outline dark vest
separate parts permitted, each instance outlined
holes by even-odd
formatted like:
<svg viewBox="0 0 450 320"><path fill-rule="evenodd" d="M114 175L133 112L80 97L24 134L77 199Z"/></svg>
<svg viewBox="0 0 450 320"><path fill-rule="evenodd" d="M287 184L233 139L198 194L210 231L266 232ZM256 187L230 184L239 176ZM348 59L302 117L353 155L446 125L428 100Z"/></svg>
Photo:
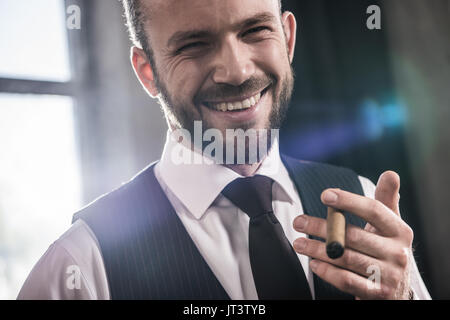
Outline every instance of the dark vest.
<svg viewBox="0 0 450 320"><path fill-rule="evenodd" d="M209 267L188 234L162 189L154 174L154 163L130 181L119 188L98 199L74 215L73 222L82 218L93 231L98 241L107 276L111 299L174 299L187 300L230 299L226 292ZM297 188L305 214L326 218L327 210L320 200L320 195L324 189L332 187L363 195L363 191L357 175L351 170L328 165L301 161L283 156L283 161ZM353 299L353 297L340 291L314 275L315 299ZM366 223L356 216L346 213L347 222L361 227Z"/></svg>

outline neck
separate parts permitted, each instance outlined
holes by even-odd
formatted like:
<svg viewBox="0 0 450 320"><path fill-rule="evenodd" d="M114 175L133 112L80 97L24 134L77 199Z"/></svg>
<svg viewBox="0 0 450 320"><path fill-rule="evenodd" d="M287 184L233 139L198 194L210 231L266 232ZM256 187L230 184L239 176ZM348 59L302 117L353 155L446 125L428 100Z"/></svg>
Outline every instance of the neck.
<svg viewBox="0 0 450 320"><path fill-rule="evenodd" d="M234 171L240 175L246 177L253 176L258 169L259 169L261 165L264 160L272 150L274 147L274 143L276 140L274 139L270 144L266 154L261 158L257 159L260 161L249 164L225 164L225 158L221 165L230 169ZM178 136L177 142L182 144L193 152L197 153L203 156L208 156L203 154L203 150L199 150L199 149L195 147L193 141L185 138L180 139ZM209 158L213 161L214 159ZM225 155L225 149L224 152Z"/></svg>
<svg viewBox="0 0 450 320"><path fill-rule="evenodd" d="M246 177L251 176L257 171L260 166L262 162L261 160L260 162L252 164L233 165L225 164L223 165L226 167L234 171L240 175Z"/></svg>

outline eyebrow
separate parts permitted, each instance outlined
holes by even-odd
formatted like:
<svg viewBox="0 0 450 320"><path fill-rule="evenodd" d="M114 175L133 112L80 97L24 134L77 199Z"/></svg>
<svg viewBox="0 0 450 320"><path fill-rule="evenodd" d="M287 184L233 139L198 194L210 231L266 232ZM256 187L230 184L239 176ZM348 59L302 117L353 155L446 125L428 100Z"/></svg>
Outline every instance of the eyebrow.
<svg viewBox="0 0 450 320"><path fill-rule="evenodd" d="M166 46L170 47L178 43L185 41L203 38L213 37L215 33L210 30L192 30L175 32L169 39ZM269 12L264 12L255 15L242 21L232 25L231 29L236 30L241 30L252 26L257 24L264 23L274 23L276 20L275 16Z"/></svg>

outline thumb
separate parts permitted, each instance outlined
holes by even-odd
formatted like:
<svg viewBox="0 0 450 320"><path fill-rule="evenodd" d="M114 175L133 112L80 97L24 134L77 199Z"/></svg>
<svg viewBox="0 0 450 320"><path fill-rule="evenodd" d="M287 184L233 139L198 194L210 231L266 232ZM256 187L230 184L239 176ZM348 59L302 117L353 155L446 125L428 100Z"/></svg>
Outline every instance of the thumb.
<svg viewBox="0 0 450 320"><path fill-rule="evenodd" d="M385 171L379 178L375 191L375 199L381 202L398 215L400 216L399 204L400 194L399 196L400 184L400 177L396 172L392 171Z"/></svg>

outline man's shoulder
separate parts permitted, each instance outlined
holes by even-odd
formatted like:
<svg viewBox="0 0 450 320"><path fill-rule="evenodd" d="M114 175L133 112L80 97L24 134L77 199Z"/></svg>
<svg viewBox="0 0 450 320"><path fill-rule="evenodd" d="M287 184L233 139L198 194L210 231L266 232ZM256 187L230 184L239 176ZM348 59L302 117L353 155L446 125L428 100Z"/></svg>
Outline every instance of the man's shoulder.
<svg viewBox="0 0 450 320"><path fill-rule="evenodd" d="M285 165L292 171L322 176L327 175L332 175L352 177L358 177L357 173L353 169L345 167L322 162L318 162L299 159L288 156L283 154L281 157Z"/></svg>
<svg viewBox="0 0 450 320"><path fill-rule="evenodd" d="M107 289L106 274L105 274L100 252L94 235L87 225L83 221L78 220L54 242L50 246L34 266L23 285L16 299L108 299L109 295ZM93 284L95 283L101 284L97 289Z"/></svg>
<svg viewBox="0 0 450 320"><path fill-rule="evenodd" d="M370 198L374 198L375 186L373 182L368 178L359 174L354 170L350 168L321 162L308 161L294 158L282 154L283 161L291 173L296 172L296 173L301 172L302 176L307 175L311 180L318 179L329 181L330 176L334 180L342 181L343 180L351 181L354 185L361 186L362 194Z"/></svg>
<svg viewBox="0 0 450 320"><path fill-rule="evenodd" d="M130 179L111 191L100 196L76 212L73 216L73 223L79 219L87 220L87 218L95 215L106 214L115 208L119 208L124 203L128 203L132 201L147 192L151 193L155 188L154 166L156 165L156 161L142 170Z"/></svg>

